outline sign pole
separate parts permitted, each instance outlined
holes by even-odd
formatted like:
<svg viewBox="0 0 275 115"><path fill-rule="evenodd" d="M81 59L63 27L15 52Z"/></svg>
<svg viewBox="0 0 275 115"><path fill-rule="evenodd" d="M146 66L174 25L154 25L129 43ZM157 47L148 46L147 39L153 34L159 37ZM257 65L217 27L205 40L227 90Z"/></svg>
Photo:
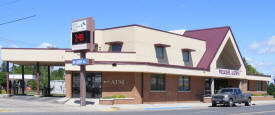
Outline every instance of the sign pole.
<svg viewBox="0 0 275 115"><path fill-rule="evenodd" d="M81 99L80 97L81 102L81 106L86 106L86 80L85 78L86 74L85 70L86 72L86 65L80 65L80 93ZM85 59L86 57L86 52L82 51L80 53L80 59Z"/></svg>
<svg viewBox="0 0 275 115"><path fill-rule="evenodd" d="M94 40L93 42L94 36L94 21L91 16L90 18L81 19L73 21L72 26L72 31L71 29L72 35L72 42L71 47L72 49L75 53L78 52L80 53L80 59L78 59L72 60L72 65L80 65L80 106L86 106L86 64L89 64L89 59L86 59L86 52L91 51L93 51L93 46Z"/></svg>

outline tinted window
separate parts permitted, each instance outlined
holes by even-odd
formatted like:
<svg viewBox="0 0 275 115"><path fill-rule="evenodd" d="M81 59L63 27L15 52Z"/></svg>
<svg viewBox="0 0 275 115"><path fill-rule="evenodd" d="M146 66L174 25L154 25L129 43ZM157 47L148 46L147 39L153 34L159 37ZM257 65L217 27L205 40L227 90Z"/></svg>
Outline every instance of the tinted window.
<svg viewBox="0 0 275 115"><path fill-rule="evenodd" d="M256 84L256 90L259 91L263 91L262 86L262 82L261 81L257 81Z"/></svg>
<svg viewBox="0 0 275 115"><path fill-rule="evenodd" d="M156 57L158 58L162 58L160 59L164 58L164 48L162 47L156 47Z"/></svg>
<svg viewBox="0 0 275 115"><path fill-rule="evenodd" d="M157 91L164 91L165 89L165 76L164 75L156 74L152 74L151 79L151 90L154 91L154 90Z"/></svg>
<svg viewBox="0 0 275 115"><path fill-rule="evenodd" d="M179 76L178 81L178 91L190 91L190 78L188 77Z"/></svg>
<svg viewBox="0 0 275 115"><path fill-rule="evenodd" d="M112 52L121 52L121 44L112 44Z"/></svg>
<svg viewBox="0 0 275 115"><path fill-rule="evenodd" d="M229 94L233 93L233 89L222 89L217 93L222 94Z"/></svg>
<svg viewBox="0 0 275 115"><path fill-rule="evenodd" d="M238 93L241 94L242 94L242 92L239 88L238 90Z"/></svg>
<svg viewBox="0 0 275 115"><path fill-rule="evenodd" d="M189 62L190 61L189 57L190 59L190 52L188 51L183 51L183 58L184 62Z"/></svg>

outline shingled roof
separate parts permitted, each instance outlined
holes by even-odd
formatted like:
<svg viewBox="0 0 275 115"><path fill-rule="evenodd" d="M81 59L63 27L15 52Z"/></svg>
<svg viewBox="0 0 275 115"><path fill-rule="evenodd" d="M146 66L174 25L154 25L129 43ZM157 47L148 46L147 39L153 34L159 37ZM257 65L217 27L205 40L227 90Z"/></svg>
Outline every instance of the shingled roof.
<svg viewBox="0 0 275 115"><path fill-rule="evenodd" d="M210 69L210 65L214 58L224 39L227 33L230 29L231 28L227 26L225 27L210 28L206 29L194 30L186 31L183 35L183 36L195 38L206 41L206 50L202 58L199 63L198 62L197 68L206 69Z"/></svg>

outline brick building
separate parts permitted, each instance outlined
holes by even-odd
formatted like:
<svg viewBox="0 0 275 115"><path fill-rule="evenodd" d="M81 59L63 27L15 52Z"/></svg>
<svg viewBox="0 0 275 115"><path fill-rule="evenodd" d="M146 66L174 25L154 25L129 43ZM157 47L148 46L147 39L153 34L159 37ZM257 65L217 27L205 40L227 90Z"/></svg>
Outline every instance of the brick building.
<svg viewBox="0 0 275 115"><path fill-rule="evenodd" d="M96 29L94 41L95 47L92 51L87 53L87 59L94 59L93 65L86 65L86 92L87 98L98 98L116 95L116 96L123 95L127 98L133 99L131 103L141 104L142 103L159 103L174 102L197 101L201 101L204 96L209 96L221 88L226 87L239 87L245 92L257 94L262 94L266 93L266 83L270 80L270 76L248 74L245 66L242 60L242 57L230 27L221 27L196 30L178 31L173 31L169 32L139 25L128 25L124 26L102 29ZM66 97L71 98L78 98L80 89L79 82L79 75L80 67L72 65L72 59L79 59L79 53L75 53L70 49L61 49L53 48L49 49L35 48L2 48L2 60L21 65L54 66L65 66L66 74ZM39 69L36 71L39 73Z"/></svg>

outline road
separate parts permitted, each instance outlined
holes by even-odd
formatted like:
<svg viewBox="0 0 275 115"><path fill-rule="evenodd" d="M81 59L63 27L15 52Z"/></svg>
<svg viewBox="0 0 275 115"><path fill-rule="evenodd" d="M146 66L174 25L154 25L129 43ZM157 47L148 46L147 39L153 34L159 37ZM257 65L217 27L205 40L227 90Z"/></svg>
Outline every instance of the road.
<svg viewBox="0 0 275 115"><path fill-rule="evenodd" d="M154 110L132 111L99 111L101 112L95 111L87 110L87 108L77 107L65 106L61 104L46 103L36 102L30 102L14 100L6 100L0 99L0 115L184 115L202 115L200 114L207 115L275 115L275 102L274 104L264 105L255 105L247 107L242 105L237 105L237 107L215 107L193 108L179 109L169 110Z"/></svg>

